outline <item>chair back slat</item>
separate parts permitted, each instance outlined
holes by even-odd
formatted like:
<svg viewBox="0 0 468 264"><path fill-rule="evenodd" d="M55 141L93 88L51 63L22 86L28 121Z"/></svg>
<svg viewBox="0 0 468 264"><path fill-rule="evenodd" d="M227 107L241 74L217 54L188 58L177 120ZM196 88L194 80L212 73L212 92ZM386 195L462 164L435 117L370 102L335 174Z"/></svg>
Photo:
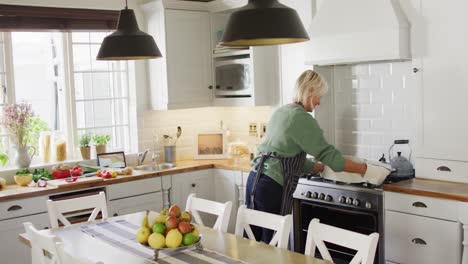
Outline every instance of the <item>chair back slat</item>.
<svg viewBox="0 0 468 264"><path fill-rule="evenodd" d="M319 219L314 219L309 223L308 232L305 249L305 254L311 256L315 256L315 250L318 249L323 259L334 262L324 242L328 242L333 244L352 249L358 251L349 264L373 264L379 237L379 233L374 233L367 235L362 234L320 223Z"/></svg>
<svg viewBox="0 0 468 264"><path fill-rule="evenodd" d="M64 226L68 226L72 224L68 220L64 214L77 211L94 208L88 220L89 221L94 221L99 213L100 211L102 214L102 219L108 219L108 214L106 197L104 192L100 192L99 194L77 198L70 199L57 201L48 200L47 203L49 218L52 228L56 228L59 227L59 220Z"/></svg>
<svg viewBox="0 0 468 264"><path fill-rule="evenodd" d="M227 232L229 222L232 208L232 203L233 202L229 201L225 203L221 203L200 198L196 198L196 194L193 193L188 196L186 206L186 211L192 212L191 213L195 222L200 225L204 225L201 217L199 212L202 212L218 216L217 219L213 227L213 229L219 230L223 232Z"/></svg>
<svg viewBox="0 0 468 264"><path fill-rule="evenodd" d="M271 241L270 240L270 245L276 246L280 248L287 248L289 240L289 236L292 226L292 215L283 216L259 211L250 209L247 209L245 205L239 207L237 216L235 234L239 236L243 236L244 230L247 234L248 238L252 239L256 239L250 227L252 225L272 230L276 232Z"/></svg>

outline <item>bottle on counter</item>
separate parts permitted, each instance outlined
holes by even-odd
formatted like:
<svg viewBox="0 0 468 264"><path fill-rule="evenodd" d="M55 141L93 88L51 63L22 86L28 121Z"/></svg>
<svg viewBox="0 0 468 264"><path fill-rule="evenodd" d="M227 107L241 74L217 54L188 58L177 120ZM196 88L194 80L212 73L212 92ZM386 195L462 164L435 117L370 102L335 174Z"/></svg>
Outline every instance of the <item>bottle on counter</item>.
<svg viewBox="0 0 468 264"><path fill-rule="evenodd" d="M55 161L59 162L64 161L67 159L67 144L65 135L61 132L60 131L56 131L55 133L54 131L54 145Z"/></svg>
<svg viewBox="0 0 468 264"><path fill-rule="evenodd" d="M40 132L39 143L39 154L42 159L43 163L50 163L51 161L51 151L52 145L51 147L52 136L52 132L50 131L42 131Z"/></svg>

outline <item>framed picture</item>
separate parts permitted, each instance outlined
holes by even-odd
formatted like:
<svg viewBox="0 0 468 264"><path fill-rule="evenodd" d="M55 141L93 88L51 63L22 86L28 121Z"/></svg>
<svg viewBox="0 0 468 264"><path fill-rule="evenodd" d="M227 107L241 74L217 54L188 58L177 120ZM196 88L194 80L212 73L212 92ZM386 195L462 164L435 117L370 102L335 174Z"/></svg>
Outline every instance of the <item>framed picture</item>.
<svg viewBox="0 0 468 264"><path fill-rule="evenodd" d="M125 155L123 151L119 152L117 152L105 153L97 154L97 165L101 167L114 168L125 168L126 166L126 162Z"/></svg>
<svg viewBox="0 0 468 264"><path fill-rule="evenodd" d="M227 147L225 135L223 131L219 130L214 130L210 131L206 131L197 133L195 141L195 152L194 159L223 159L227 158L226 151L227 153Z"/></svg>

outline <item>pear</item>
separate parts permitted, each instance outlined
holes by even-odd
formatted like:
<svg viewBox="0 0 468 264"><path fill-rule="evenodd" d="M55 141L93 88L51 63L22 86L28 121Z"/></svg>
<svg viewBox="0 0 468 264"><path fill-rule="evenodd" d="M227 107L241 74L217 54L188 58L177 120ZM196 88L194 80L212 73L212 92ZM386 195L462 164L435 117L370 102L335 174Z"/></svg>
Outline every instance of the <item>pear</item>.
<svg viewBox="0 0 468 264"><path fill-rule="evenodd" d="M148 226L148 216L149 212L150 211L146 210L146 214L144 218L143 219L140 229L137 230L136 237L137 241L142 244L146 244L148 242L148 238L149 238L151 234L151 230Z"/></svg>
<svg viewBox="0 0 468 264"><path fill-rule="evenodd" d="M160 212L160 215L167 216L168 216L168 209L167 208L163 208Z"/></svg>

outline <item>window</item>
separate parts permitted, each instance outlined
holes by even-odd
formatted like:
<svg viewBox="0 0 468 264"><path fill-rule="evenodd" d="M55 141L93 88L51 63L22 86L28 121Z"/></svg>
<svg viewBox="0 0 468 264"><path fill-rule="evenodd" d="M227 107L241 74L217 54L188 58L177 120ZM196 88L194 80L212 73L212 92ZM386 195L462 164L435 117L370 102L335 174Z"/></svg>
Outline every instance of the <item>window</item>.
<svg viewBox="0 0 468 264"><path fill-rule="evenodd" d="M129 72L128 61L96 61L95 58L103 38L109 33L96 31L92 32L79 31L70 33L60 32L6 32L0 34L0 109L5 103L24 102L31 103L34 111L48 129L55 131L59 131L66 136L68 142L67 151L73 155L68 155L68 159L80 157L77 145L79 136L86 132L97 134L107 134L111 136L111 140L108 144L108 151L121 150L128 152L133 151L130 137L129 114ZM1 144L4 150L10 148L8 138L5 133L0 133Z"/></svg>
<svg viewBox="0 0 468 264"><path fill-rule="evenodd" d="M73 54L73 65L74 91L76 115L76 128L80 135L86 132L111 135L113 140L111 142L113 149L129 150L129 102L128 91L129 87L128 82L128 66L126 61L95 61L102 40L107 34L100 32L81 32L71 34L71 38Z"/></svg>

